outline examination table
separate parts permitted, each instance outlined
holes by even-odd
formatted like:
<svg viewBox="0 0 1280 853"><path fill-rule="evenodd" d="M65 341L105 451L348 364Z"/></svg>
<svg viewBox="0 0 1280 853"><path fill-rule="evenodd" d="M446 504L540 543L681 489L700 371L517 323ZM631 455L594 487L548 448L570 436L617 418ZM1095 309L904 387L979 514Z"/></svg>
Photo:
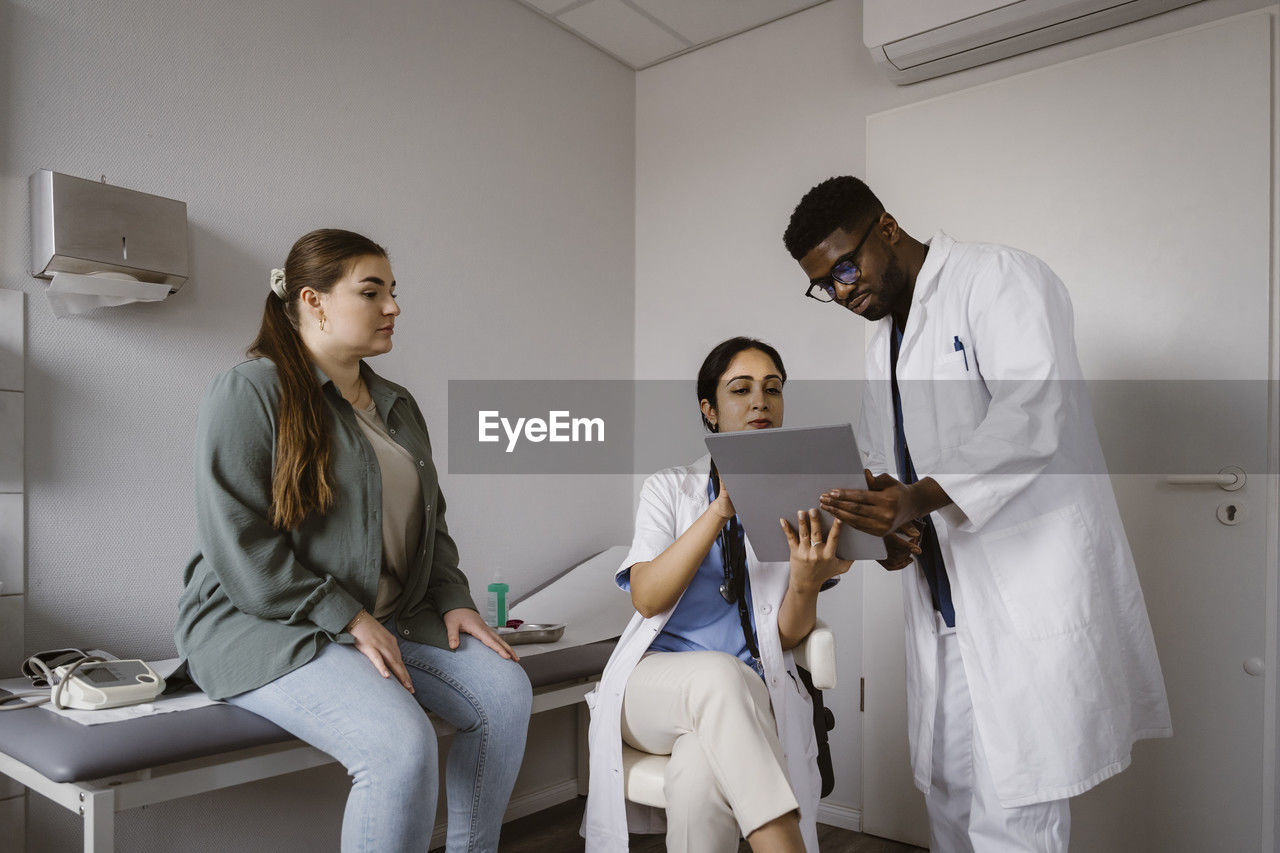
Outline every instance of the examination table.
<svg viewBox="0 0 1280 853"><path fill-rule="evenodd" d="M83 817L85 853L111 853L114 848L114 813L327 764L332 758L253 713L225 704L209 706L86 727L38 707L0 714L0 772ZM513 617L541 623L565 623L565 633L556 643L516 646L533 687L533 714L577 704L579 716L578 758L580 794L586 788L586 707L581 698L593 688L632 610L630 600L613 584L613 572L628 551L624 545L603 552L554 577L512 605ZM449 734L453 728L432 715L438 733Z"/></svg>

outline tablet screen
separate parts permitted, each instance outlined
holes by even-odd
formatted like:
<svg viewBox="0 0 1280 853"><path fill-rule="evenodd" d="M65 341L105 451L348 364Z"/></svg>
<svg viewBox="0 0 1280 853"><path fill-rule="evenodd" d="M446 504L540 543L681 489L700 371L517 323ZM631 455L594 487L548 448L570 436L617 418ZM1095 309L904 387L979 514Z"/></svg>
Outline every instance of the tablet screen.
<svg viewBox="0 0 1280 853"><path fill-rule="evenodd" d="M753 430L707 435L706 442L757 559L768 563L789 561L789 549L778 519L785 519L795 528L797 511L818 508L821 493L834 488L865 488L863 466L851 424ZM861 532L846 524L842 529L837 550L838 557L848 560L882 559L887 555L882 538ZM824 532L829 529L834 517L821 510Z"/></svg>

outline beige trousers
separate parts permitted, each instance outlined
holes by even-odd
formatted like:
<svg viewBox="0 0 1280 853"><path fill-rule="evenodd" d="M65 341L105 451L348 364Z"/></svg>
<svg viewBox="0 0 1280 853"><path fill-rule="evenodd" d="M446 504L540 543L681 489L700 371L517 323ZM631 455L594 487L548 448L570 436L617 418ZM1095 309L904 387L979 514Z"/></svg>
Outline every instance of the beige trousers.
<svg viewBox="0 0 1280 853"><path fill-rule="evenodd" d="M628 679L622 710L622 737L627 744L646 753L672 755L666 769L664 792L668 804L666 845L669 853L734 853L739 840L773 819L799 808L788 779L767 688L759 675L739 659L720 651L655 652L642 659Z"/></svg>

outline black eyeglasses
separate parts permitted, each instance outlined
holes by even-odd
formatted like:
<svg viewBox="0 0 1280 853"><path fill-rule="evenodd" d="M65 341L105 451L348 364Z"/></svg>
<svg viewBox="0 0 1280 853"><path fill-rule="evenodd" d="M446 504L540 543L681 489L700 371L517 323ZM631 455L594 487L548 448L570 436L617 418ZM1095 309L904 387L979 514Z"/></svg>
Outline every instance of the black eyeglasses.
<svg viewBox="0 0 1280 853"><path fill-rule="evenodd" d="M805 295L818 301L826 303L834 301L836 297L836 283L853 286L858 280L861 272L855 261L857 254L879 220L873 221L853 249L836 260L827 276L813 281L808 286Z"/></svg>

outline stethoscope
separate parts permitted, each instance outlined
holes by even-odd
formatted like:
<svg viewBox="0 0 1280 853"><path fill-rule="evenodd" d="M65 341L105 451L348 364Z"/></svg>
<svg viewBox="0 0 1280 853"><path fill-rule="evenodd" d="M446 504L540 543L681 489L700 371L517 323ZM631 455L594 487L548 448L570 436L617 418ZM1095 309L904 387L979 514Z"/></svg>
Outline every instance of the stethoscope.
<svg viewBox="0 0 1280 853"><path fill-rule="evenodd" d="M719 534L718 539L721 550L721 559L723 570L723 579L719 587L720 596L728 603L732 604L738 601L739 593L735 583L736 575L733 569L733 563L729 548L729 531L735 519L728 519Z"/></svg>
<svg viewBox="0 0 1280 853"><path fill-rule="evenodd" d="M730 548L730 534L734 533L734 539L740 541L740 525L736 515L723 523L718 536L718 543L720 548L723 576L719 589L719 593L726 603L732 604L738 602L740 595L736 574L733 569L733 557ZM713 462L710 473L712 494L711 502L718 497L720 489L719 478Z"/></svg>
<svg viewBox="0 0 1280 853"><path fill-rule="evenodd" d="M727 604L736 604L748 649L754 659L758 662L760 657L745 600L746 567L745 538L740 522L736 516L725 521L718 536L723 570L723 577L718 591ZM713 463L711 468L712 488L712 501L719 495L719 479ZM742 565L742 574L734 571L734 563L740 561Z"/></svg>

